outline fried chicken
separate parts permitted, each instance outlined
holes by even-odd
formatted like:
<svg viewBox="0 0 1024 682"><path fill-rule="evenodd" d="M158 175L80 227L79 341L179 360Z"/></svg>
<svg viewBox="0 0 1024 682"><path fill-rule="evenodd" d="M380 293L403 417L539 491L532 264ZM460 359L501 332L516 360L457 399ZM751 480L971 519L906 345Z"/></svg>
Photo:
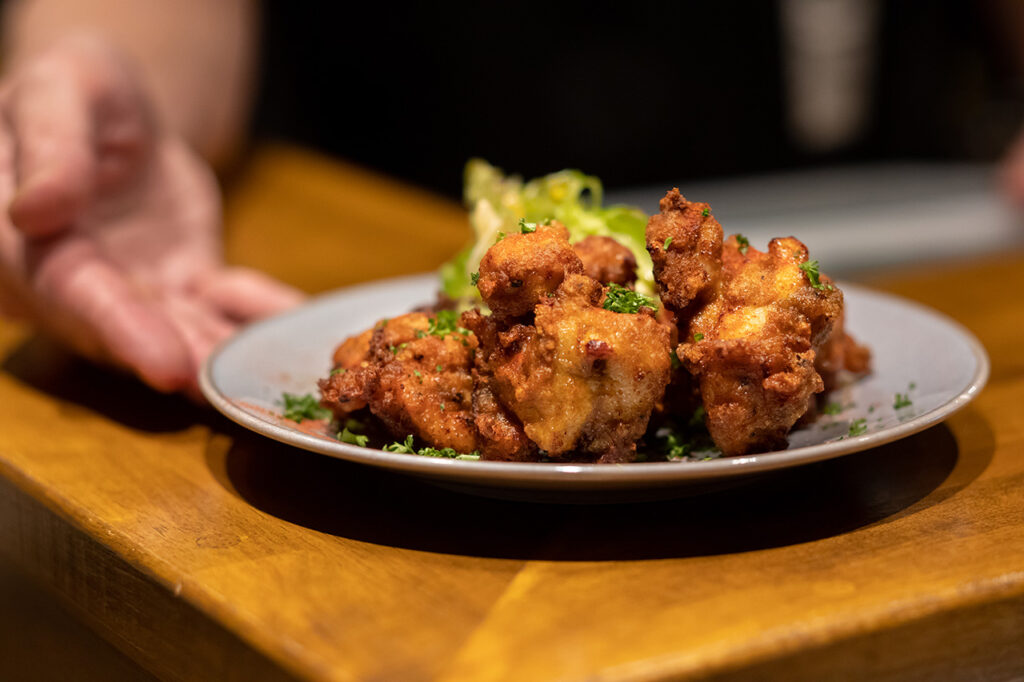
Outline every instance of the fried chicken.
<svg viewBox="0 0 1024 682"><path fill-rule="evenodd" d="M674 188L660 200L660 213L651 217L646 228L646 245L653 262L661 300L665 306L678 313L685 311L692 304L701 302L714 293L719 280L722 263L722 227L710 212L709 204L688 201Z"/></svg>
<svg viewBox="0 0 1024 682"><path fill-rule="evenodd" d="M482 333L477 365L486 374L496 397L520 422L527 437L553 459L583 457L598 461L632 461L636 456L636 442L643 434L656 403L661 399L669 378L669 331L656 321L649 308L635 314L611 312L600 307L605 293L599 282L583 275L568 274L552 298L545 298L535 309L535 325L516 324L492 334ZM476 324L464 316L465 324Z"/></svg>
<svg viewBox="0 0 1024 682"><path fill-rule="evenodd" d="M826 391L830 391L837 387L839 373L844 370L853 374L863 374L870 371L871 357L870 349L860 344L850 335L845 331L845 314L840 314L835 324L831 335L818 352L815 365L816 369L823 379Z"/></svg>
<svg viewBox="0 0 1024 682"><path fill-rule="evenodd" d="M534 232L508 235L493 245L481 259L477 284L480 294L494 315L500 318L517 318L530 314L538 303L555 292L567 274L575 274L583 272L583 264L568 241L569 231L560 223L553 221L549 224L537 226Z"/></svg>
<svg viewBox="0 0 1024 682"><path fill-rule="evenodd" d="M698 379L706 415L706 424L714 442L728 456L785 447L787 433L808 408L813 395L825 389L815 366L817 352L827 340L842 310L842 294L825 275L807 272L807 248L795 238L773 239L766 254L739 242L734 235L724 244L720 277L713 295L680 326L681 343L677 350L681 362Z"/></svg>
<svg viewBox="0 0 1024 682"><path fill-rule="evenodd" d="M610 237L591 235L575 243L572 247L583 264L583 273L603 284L615 283L621 286L632 288L636 280L637 261L631 250Z"/></svg>
<svg viewBox="0 0 1024 682"><path fill-rule="evenodd" d="M335 371L320 383L322 402L340 419L366 408L399 440L411 434L431 446L466 453L477 450L487 460L628 462L637 460L637 443L647 430L653 412L659 414L655 428L690 416L701 402L709 435L725 456L785 447L787 434L802 417L813 418L814 395L832 387L839 371L869 372L870 352L844 332L842 294L808 257L806 246L793 237L774 239L763 253L736 236L722 241L722 228L705 203L689 202L674 188L660 201L661 212L649 220L645 239L663 306L656 313L653 302L633 291L637 264L634 254L611 238L591 236L571 245L568 230L559 223L542 224L499 239L482 257L476 284L492 315L469 309L457 319L452 309L415 312L386 321L342 343L334 352Z"/></svg>
<svg viewBox="0 0 1024 682"><path fill-rule="evenodd" d="M352 412L352 406L362 403L399 439L411 434L434 447L451 447L460 452L468 453L477 449L477 434L472 411L473 391L472 360L477 343L475 337L467 331L445 326L426 313L410 313L378 324L372 331L367 359L345 372L335 373L319 382L323 404L341 418ZM360 341L349 339L350 348L356 348Z"/></svg>

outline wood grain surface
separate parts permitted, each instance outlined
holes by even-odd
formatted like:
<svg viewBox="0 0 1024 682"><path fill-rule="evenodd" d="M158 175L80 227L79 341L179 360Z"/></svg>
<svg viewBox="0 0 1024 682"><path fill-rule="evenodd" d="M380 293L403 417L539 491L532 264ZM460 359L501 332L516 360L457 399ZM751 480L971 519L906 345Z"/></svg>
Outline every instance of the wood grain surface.
<svg viewBox="0 0 1024 682"><path fill-rule="evenodd" d="M646 504L568 507L493 501L447 492L423 483L278 445L232 425L210 410L148 391L127 378L75 359L20 325L0 322L0 550L49 587L92 628L149 671L165 679L484 680L1013 679L1024 671L1024 253L996 259L872 278L879 287L922 302L955 317L978 335L992 356L991 384L972 405L940 426L882 448L757 479L749 485L696 498ZM227 252L232 261L255 265L313 292L378 277L434 268L467 238L461 207L357 169L280 146L260 151L229 192Z"/></svg>

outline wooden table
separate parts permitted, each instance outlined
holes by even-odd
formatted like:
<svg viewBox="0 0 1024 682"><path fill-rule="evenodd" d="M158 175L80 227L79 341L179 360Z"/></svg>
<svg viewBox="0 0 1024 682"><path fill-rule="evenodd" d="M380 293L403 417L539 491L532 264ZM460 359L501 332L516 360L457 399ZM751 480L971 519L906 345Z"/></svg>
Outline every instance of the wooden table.
<svg viewBox="0 0 1024 682"><path fill-rule="evenodd" d="M642 505L575 507L529 505L460 496L408 479L284 447L244 431L213 413L75 360L18 325L0 323L0 550L48 586L87 624L148 670L166 679L469 680L852 679L1005 679L1024 671L1024 253L1004 258L875 278L874 284L947 312L975 331L992 355L992 379L976 402L941 426L880 449L784 473L747 487L698 498ZM268 148L257 154L228 197L228 255L313 291L434 267L467 237L460 207L353 168L284 148Z"/></svg>

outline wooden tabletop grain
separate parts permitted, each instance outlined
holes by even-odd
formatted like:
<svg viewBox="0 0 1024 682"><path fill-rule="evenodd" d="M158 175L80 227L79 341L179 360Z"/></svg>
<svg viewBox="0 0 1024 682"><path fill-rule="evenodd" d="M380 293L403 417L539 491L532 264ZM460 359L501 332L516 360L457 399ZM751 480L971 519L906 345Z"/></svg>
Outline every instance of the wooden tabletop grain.
<svg viewBox="0 0 1024 682"><path fill-rule="evenodd" d="M635 505L561 507L479 499L269 442L181 399L154 394L127 378L77 360L20 325L0 322L0 550L54 590L88 625L148 670L165 679L472 680L1009 679L1024 672L1024 252L993 259L875 277L872 284L944 311L975 332L992 355L991 383L973 404L940 426L879 449L762 478L744 487L690 499ZM259 267L312 292L435 267L468 237L461 207L357 169L280 146L258 152L229 191L227 249L230 260Z"/></svg>

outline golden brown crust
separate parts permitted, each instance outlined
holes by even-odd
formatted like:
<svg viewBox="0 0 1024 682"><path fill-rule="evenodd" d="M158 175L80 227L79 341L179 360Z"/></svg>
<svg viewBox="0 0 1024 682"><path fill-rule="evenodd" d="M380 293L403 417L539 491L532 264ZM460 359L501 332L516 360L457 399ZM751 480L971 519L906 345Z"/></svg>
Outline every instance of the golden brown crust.
<svg viewBox="0 0 1024 682"><path fill-rule="evenodd" d="M586 456L599 461L630 461L635 458L635 441L643 435L651 414L663 394L669 378L669 331L648 313L620 314L597 307L604 293L599 283L583 275L568 275L554 298L543 301L535 311L536 325L516 325L495 335L496 344L483 358L496 395L520 421L527 436L552 458Z"/></svg>
<svg viewBox="0 0 1024 682"><path fill-rule="evenodd" d="M533 233L508 235L489 248L480 262L478 288L484 300L493 313L500 318L516 318L529 315L537 304L558 288L567 273L581 273L584 266L568 241L568 230L558 222L547 225L539 225Z"/></svg>
<svg viewBox="0 0 1024 682"><path fill-rule="evenodd" d="M816 368L823 379L826 391L830 391L837 386L839 373L844 370L854 374L864 374L870 372L871 366L871 353L869 348L860 344L850 335L845 331L845 315L840 314L834 326L833 332L829 338L822 346L816 359Z"/></svg>
<svg viewBox="0 0 1024 682"><path fill-rule="evenodd" d="M614 283L626 287L632 288L636 280L637 261L631 250L610 237L591 235L573 244L573 249L582 262L584 274L604 284Z"/></svg>
<svg viewBox="0 0 1024 682"><path fill-rule="evenodd" d="M697 310L681 330L681 343L677 351L686 368L699 380L709 433L725 455L735 455L783 447L787 433L807 410L813 396L825 387L814 366L817 351L828 338L842 309L842 294L823 274L816 289L799 265L807 261L807 248L795 238L774 239L765 254L749 246L742 249L734 236L724 243L722 275L714 297Z"/></svg>
<svg viewBox="0 0 1024 682"><path fill-rule="evenodd" d="M654 265L655 278L658 284L663 304L677 312L681 312L696 301L700 301L713 294L722 264L722 242L723 232L721 226L711 213L708 203L688 202L674 187L660 202L660 213L651 217L646 228L646 244Z"/></svg>
<svg viewBox="0 0 1024 682"><path fill-rule="evenodd" d="M321 381L322 403L339 413L352 400L363 400L398 440L411 434L434 447L451 447L460 452L468 453L477 449L477 439L472 410L473 379L471 371L473 354L478 343L472 334L453 332L442 337L429 333L431 316L423 313L411 313L392 319L374 328L370 344L369 360L366 366Z"/></svg>

